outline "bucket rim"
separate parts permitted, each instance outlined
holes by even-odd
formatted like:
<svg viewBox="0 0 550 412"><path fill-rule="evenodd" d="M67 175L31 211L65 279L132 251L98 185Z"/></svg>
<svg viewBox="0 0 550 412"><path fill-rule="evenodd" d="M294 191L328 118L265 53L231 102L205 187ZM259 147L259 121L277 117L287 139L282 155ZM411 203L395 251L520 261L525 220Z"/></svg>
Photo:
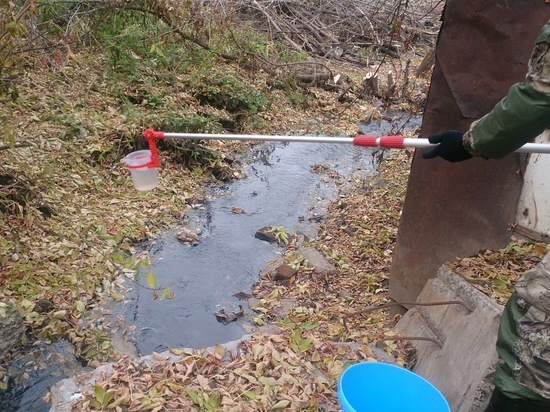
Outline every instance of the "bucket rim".
<svg viewBox="0 0 550 412"><path fill-rule="evenodd" d="M439 389L432 383L423 377L416 373L403 367L389 363L376 361L365 361L353 364L347 367L340 376L337 383L337 393L342 407L346 410L345 407L351 408L355 410L349 402L348 397L342 387L343 380L346 375L351 373L355 369L370 367L398 371L410 377L417 379L425 384L436 394L441 398L442 402L448 412L452 412L447 399Z"/></svg>

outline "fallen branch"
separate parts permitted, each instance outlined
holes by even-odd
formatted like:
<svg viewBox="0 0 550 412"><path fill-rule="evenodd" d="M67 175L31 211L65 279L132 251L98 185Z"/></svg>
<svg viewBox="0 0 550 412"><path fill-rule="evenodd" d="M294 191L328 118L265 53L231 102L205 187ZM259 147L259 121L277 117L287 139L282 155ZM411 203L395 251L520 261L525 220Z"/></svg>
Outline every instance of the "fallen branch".
<svg viewBox="0 0 550 412"><path fill-rule="evenodd" d="M298 75L296 76L298 80L304 83L316 83L321 81L325 81L331 78L331 75L327 73L323 73L319 74L312 74Z"/></svg>
<svg viewBox="0 0 550 412"><path fill-rule="evenodd" d="M356 54L366 43L378 47L380 51L396 57L396 51L392 49L395 43L402 43L411 37L424 36L430 43L438 29L433 26L429 31L424 24L429 5L412 5L402 0L387 1L375 0L366 1L348 0L295 1L287 0L237 0L236 4L239 12L255 14L257 20L265 20L263 27L272 38L285 42L291 49L306 52L312 56L328 57L332 59L364 64L363 60ZM334 43L347 45L343 53L331 53ZM352 56L344 57L347 53Z"/></svg>
<svg viewBox="0 0 550 412"><path fill-rule="evenodd" d="M31 147L33 145L27 142L22 142L20 143L16 143L12 145L4 145L0 146L0 150L5 150L17 148L27 147Z"/></svg>

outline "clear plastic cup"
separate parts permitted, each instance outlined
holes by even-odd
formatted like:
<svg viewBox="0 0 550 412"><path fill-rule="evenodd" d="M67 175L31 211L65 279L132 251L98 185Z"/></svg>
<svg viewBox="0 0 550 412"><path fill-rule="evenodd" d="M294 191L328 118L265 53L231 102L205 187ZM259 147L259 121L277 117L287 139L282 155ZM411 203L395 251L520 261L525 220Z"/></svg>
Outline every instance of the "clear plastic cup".
<svg viewBox="0 0 550 412"><path fill-rule="evenodd" d="M129 168L135 188L139 191L146 191L151 190L158 185L158 181L157 168L150 165L152 159L151 150L141 150L129 154L123 159Z"/></svg>

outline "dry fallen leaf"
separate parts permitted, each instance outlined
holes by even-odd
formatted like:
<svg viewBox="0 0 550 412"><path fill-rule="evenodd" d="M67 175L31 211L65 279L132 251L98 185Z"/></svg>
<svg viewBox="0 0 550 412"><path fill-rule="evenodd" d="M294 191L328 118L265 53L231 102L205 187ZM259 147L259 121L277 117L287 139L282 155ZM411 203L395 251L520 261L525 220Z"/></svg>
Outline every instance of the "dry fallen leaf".
<svg viewBox="0 0 550 412"><path fill-rule="evenodd" d="M232 213L237 214L243 214L245 213L244 209L241 208L236 206L232 206L231 209Z"/></svg>

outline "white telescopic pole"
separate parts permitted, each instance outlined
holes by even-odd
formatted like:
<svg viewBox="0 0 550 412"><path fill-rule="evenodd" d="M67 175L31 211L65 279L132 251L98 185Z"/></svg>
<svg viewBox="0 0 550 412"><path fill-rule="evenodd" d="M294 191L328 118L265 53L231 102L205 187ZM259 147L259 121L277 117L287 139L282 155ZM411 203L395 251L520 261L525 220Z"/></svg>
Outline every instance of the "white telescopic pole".
<svg viewBox="0 0 550 412"><path fill-rule="evenodd" d="M254 135L232 134L212 134L190 133L175 133L154 131L149 129L144 132L146 137L157 139L168 138L177 138L195 140L234 140L257 141L294 142L319 143L350 144L369 147L392 148L431 148L437 146L437 144L431 144L426 138L406 138L402 136L371 136L361 135L353 137L302 136L274 135ZM550 154L550 143L527 143L515 151L521 153L533 153Z"/></svg>
<svg viewBox="0 0 550 412"><path fill-rule="evenodd" d="M330 143L353 144L353 137L334 137L312 136L297 136L275 135L250 135L228 134L209 134L187 133L174 133L164 132L164 138L177 138L197 140L234 140L257 141L295 142L320 143Z"/></svg>

